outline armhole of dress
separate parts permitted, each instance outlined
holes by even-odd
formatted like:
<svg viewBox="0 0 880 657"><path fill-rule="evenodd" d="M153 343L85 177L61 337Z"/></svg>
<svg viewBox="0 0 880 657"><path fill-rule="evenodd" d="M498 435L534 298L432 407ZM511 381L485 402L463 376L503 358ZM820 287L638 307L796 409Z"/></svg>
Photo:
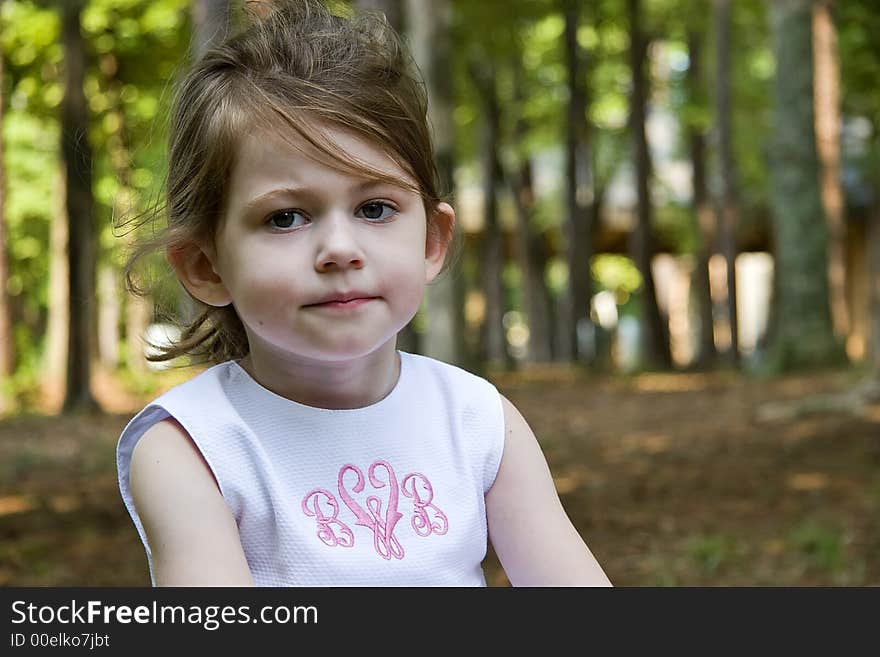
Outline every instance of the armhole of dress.
<svg viewBox="0 0 880 657"><path fill-rule="evenodd" d="M225 498L224 492L211 462L195 438L187 422L160 405L150 405L132 419L122 432L117 447L117 465L118 481L121 497L139 535L147 556L151 586L156 587L152 556L146 534L131 495L130 478L130 466L132 454L137 443L150 427L163 420L171 418L182 428L206 465L217 487Z"/></svg>
<svg viewBox="0 0 880 657"><path fill-rule="evenodd" d="M499 470L504 450L506 430L503 405L500 393L492 383L488 382L491 390L492 410L495 416L494 421L490 424L493 428L489 442L489 451L486 471L484 479L484 497L493 486Z"/></svg>

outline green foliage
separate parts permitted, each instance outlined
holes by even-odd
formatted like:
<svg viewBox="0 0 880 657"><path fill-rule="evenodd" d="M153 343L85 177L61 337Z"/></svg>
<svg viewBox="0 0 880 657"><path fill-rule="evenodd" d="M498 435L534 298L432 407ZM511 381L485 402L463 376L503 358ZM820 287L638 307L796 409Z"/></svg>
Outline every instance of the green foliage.
<svg viewBox="0 0 880 657"><path fill-rule="evenodd" d="M502 272L502 278L507 295L504 308L523 308L522 292L524 284L522 272L518 265L512 262L509 262L504 265Z"/></svg>
<svg viewBox="0 0 880 657"><path fill-rule="evenodd" d="M847 114L868 117L875 126L880 125L880 88L877 84L877 74L880 63L880 45L875 37L880 29L880 9L871 3L843 2L836 7L841 73L843 84L842 104Z"/></svg>
<svg viewBox="0 0 880 657"><path fill-rule="evenodd" d="M12 376L3 382L3 392L11 398L18 412L25 411L36 408L42 395L42 375L44 366L41 359L40 354L33 344L29 328L23 324L19 324L14 327L16 352L21 355L21 360Z"/></svg>
<svg viewBox="0 0 880 657"><path fill-rule="evenodd" d="M123 367L118 372L118 381L123 389L144 399L155 397L159 393L160 379L150 369L143 373L134 372L127 367ZM123 353L123 362L127 362L126 361Z"/></svg>
<svg viewBox="0 0 880 657"><path fill-rule="evenodd" d="M560 297L568 286L568 266L563 257L550 258L545 271L545 282L550 293L555 297Z"/></svg>
<svg viewBox="0 0 880 657"><path fill-rule="evenodd" d="M100 230L101 258L120 265L125 255L111 229L111 216L123 193L131 210L136 212L156 197L163 173L161 105L166 101L168 80L186 54L189 37L189 0L90 0L81 14L82 28L89 50L84 88L90 113L90 141L95 157L95 220ZM62 171L59 158L59 108L63 93L63 52L57 6L49 3L20 0L1 4L0 33L5 65L3 96L6 103L3 127L6 188L5 216L10 274L8 290L13 300L19 358L24 373L18 387L28 390L29 363L37 362L48 313L49 237L51 222L65 221Z"/></svg>
<svg viewBox="0 0 880 657"><path fill-rule="evenodd" d="M477 172L469 181L478 186L483 145L483 89L473 79L471 67L492 64L502 115L502 160L509 175L525 156L542 167L531 228L545 235L555 256L545 274L552 294L560 294L568 284L561 227L565 216L563 159L568 89L562 4L559 0L452 0L452 78L456 159L459 168ZM188 60L191 38L191 0L87 0L82 13L82 29L89 48L85 87L90 115L89 137L94 155L95 220L99 228L100 259L119 268L125 260L124 239L110 227L114 215L138 216L160 197L166 166L164 159L165 129L171 81ZM6 68L2 86L5 115L3 133L11 293L23 362L38 352L46 324L49 236L53 221L63 221L58 116L63 93L64 60L57 3L40 0L8 0L0 5L0 40ZM717 171L713 141L715 42L711 5L699 0L644 0L644 27L655 45L650 49L651 111L669 114L680 127L671 157L682 162L689 158L688 130L706 133L710 192L715 190ZM577 3L580 13L577 35L583 63L589 155L595 187L602 195L632 159L628 124L631 76L628 60L629 38L625 4L617 0ZM766 1L744 0L732 3L731 47L733 146L744 229L768 217L768 145L770 141L770 91L776 67L771 50ZM845 116L868 121L868 135L860 148L845 153L846 181L858 180L859 196L848 202L866 205L875 197L880 161L880 88L875 82L880 65L880 8L870 3L838 3L836 10ZM655 230L679 252L692 252L696 245L693 217L685 199L663 189L655 197ZM612 289L626 308L635 308L640 281L633 285L624 259L593 261L593 274L601 288ZM689 88L688 41L695 35L702 44L702 82ZM512 305L519 306L521 292L515 268L507 268ZM173 281L157 286L156 297L171 302L177 292ZM510 202L502 205L502 224L513 226ZM160 263L145 264L158 278Z"/></svg>
<svg viewBox="0 0 880 657"><path fill-rule="evenodd" d="M610 254L601 254L591 258L591 269L593 278L602 289L613 292L619 305L623 305L628 301L630 296L637 292L641 287L643 282L641 274L632 260L625 256Z"/></svg>
<svg viewBox="0 0 880 657"><path fill-rule="evenodd" d="M744 3L731 3L733 24L731 38L732 106L732 139L733 155L738 175L737 186L745 213L769 205L769 153L767 149L771 134L771 87L775 73L774 62L770 48L768 21L765 3L748 2Z"/></svg>
<svg viewBox="0 0 880 657"><path fill-rule="evenodd" d="M57 43L59 26L56 14L48 9L43 9L30 2L4 2L0 15L0 28L6 76L3 82L4 99L8 99L3 122L4 164L6 177L5 214L7 241L5 246L10 263L7 290L13 308L18 310L14 328L15 347L22 365L21 373L11 381L16 390L31 390L34 378L33 355L43 331L47 296L48 262L47 249L50 221L64 219L53 214L60 205L58 197L58 126L53 115L60 100L57 76L61 52Z"/></svg>
<svg viewBox="0 0 880 657"><path fill-rule="evenodd" d="M845 556L845 539L840 529L833 525L814 519L809 519L799 524L790 531L787 537L787 541L793 549L799 552L812 566L834 573L842 568Z"/></svg>
<svg viewBox="0 0 880 657"><path fill-rule="evenodd" d="M59 42L59 20L56 12L49 8L43 8L29 0L20 0L16 2L4 2L0 11L0 40L7 63L7 74L12 80L13 103L21 103L40 99L39 89L40 83L52 81L57 71L55 67L61 60L62 54ZM20 90L24 97L14 98L18 83L25 86ZM40 108L38 102L34 108Z"/></svg>
<svg viewBox="0 0 880 657"><path fill-rule="evenodd" d="M526 152L557 143L560 137L560 113L566 92L560 38L563 23L556 3L546 1L523 3L511 3L494 0L487 2L454 1L453 43L463 45L457 48L455 62L455 86L456 152L463 161L475 158L481 151L482 89L476 85L469 70L475 64L493 63L503 110L502 120L509 124L507 129L509 134L512 123L521 114L531 128L522 147ZM517 103L514 98L513 67L515 63L519 70L522 97ZM516 112L503 111L509 108Z"/></svg>
<svg viewBox="0 0 880 657"><path fill-rule="evenodd" d="M738 549L736 541L730 537L722 534L709 533L691 537L687 542L686 552L689 558L707 575L713 575L721 568L735 559Z"/></svg>
<svg viewBox="0 0 880 657"><path fill-rule="evenodd" d="M657 207L654 230L655 234L663 236L667 242L673 244L679 253L694 253L699 245L696 227L693 217L693 211L690 206L671 201Z"/></svg>

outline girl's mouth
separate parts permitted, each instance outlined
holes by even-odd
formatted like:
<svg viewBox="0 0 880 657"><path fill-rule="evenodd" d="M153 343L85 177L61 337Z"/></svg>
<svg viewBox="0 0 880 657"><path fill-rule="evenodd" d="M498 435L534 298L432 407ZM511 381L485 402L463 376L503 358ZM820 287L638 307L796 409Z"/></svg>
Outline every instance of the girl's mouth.
<svg viewBox="0 0 880 657"><path fill-rule="evenodd" d="M343 302L344 301L331 301L323 303L310 305L306 307L344 310L357 308L362 306L375 299L375 297L366 297L364 298L358 298Z"/></svg>

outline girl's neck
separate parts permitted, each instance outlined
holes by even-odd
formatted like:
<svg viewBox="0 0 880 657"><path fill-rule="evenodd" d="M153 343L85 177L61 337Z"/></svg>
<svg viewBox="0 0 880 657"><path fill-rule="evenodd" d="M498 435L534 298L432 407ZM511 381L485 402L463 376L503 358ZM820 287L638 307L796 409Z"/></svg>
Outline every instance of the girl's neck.
<svg viewBox="0 0 880 657"><path fill-rule="evenodd" d="M363 357L348 361L319 361L308 359L282 359L273 354L264 354L258 351L252 351L238 363L260 385L278 395L305 405L325 409L354 409L369 406L380 401L392 391L398 381L401 366L396 347L396 340L392 339L377 350Z"/></svg>

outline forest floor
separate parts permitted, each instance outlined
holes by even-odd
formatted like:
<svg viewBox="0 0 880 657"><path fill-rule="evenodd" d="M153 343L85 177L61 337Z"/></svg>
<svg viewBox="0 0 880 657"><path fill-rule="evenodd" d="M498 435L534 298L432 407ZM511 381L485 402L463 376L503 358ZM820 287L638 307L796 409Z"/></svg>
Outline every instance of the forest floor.
<svg viewBox="0 0 880 657"><path fill-rule="evenodd" d="M838 371L760 381L729 372L705 374L646 374L630 377L591 377L569 369L550 368L489 377L522 412L543 446L560 496L570 517L615 586L805 586L880 585L880 406L866 406L861 413L823 412L792 418L762 419L764 405L846 390L859 383L856 373ZM15 415L0 421L0 586L149 586L145 554L118 494L114 450L118 434L135 410L156 393L140 397L126 392L117 381L97 381L96 392L108 414L68 418L36 413ZM488 584L501 587L508 582L491 549L484 564Z"/></svg>

